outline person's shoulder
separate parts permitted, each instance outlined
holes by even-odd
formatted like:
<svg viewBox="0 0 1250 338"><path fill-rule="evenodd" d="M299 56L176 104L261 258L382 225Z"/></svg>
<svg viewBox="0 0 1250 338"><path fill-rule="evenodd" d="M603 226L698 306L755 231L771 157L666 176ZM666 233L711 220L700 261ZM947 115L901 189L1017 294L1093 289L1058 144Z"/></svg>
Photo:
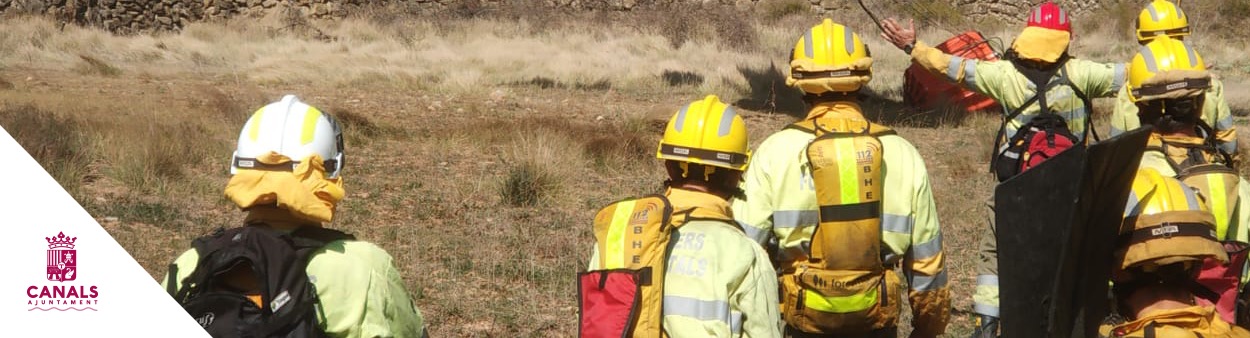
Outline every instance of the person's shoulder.
<svg viewBox="0 0 1250 338"><path fill-rule="evenodd" d="M762 141L759 147L760 149L776 147L791 147L795 145L805 145L807 141L815 137L813 133L793 128L788 125L786 127L771 134Z"/></svg>
<svg viewBox="0 0 1250 338"><path fill-rule="evenodd" d="M1210 86L1206 92L1209 95L1216 96L1213 98L1223 99L1223 91L1224 85L1222 81L1213 73L1210 79Z"/></svg>
<svg viewBox="0 0 1250 338"><path fill-rule="evenodd" d="M1071 68L1078 67L1112 67L1121 63L1113 62L1103 62L1095 61L1083 58L1073 57L1066 62L1064 66Z"/></svg>
<svg viewBox="0 0 1250 338"><path fill-rule="evenodd" d="M784 128L766 137L756 148L752 155L754 157L771 159L779 162L781 158L789 159L794 152L804 149L809 142L815 137L814 134L793 128Z"/></svg>
<svg viewBox="0 0 1250 338"><path fill-rule="evenodd" d="M1014 69L1014 65L1008 60L999 58L1001 59L991 60L974 59L977 63L978 67L986 67L1005 68L1009 68Z"/></svg>
<svg viewBox="0 0 1250 338"><path fill-rule="evenodd" d="M387 266L391 264L392 257L389 253L379 246L370 242L358 240L336 240L328 243L314 253L310 259L310 264L326 263L355 264L372 267Z"/></svg>
<svg viewBox="0 0 1250 338"><path fill-rule="evenodd" d="M890 134L879 136L878 138L886 152L902 152L909 155L919 156L919 152L911 142L896 133Z"/></svg>
<svg viewBox="0 0 1250 338"><path fill-rule="evenodd" d="M749 251L749 247L759 247L758 243L746 236L745 232L741 229L739 224L731 221L705 219L703 220L693 220L677 229L687 229L687 231L697 231L704 234L712 238L730 253L745 253Z"/></svg>
<svg viewBox="0 0 1250 338"><path fill-rule="evenodd" d="M197 250L193 248L190 248L175 258L173 262L177 267L182 268L194 267L198 264L199 258L199 254Z"/></svg>
<svg viewBox="0 0 1250 338"><path fill-rule="evenodd" d="M1067 70L1067 75L1073 83L1078 84L1091 80L1098 81L1109 81L1107 76L1116 74L1114 71L1117 66L1123 66L1123 62L1102 62L1077 58L1073 58L1066 62L1064 66Z"/></svg>

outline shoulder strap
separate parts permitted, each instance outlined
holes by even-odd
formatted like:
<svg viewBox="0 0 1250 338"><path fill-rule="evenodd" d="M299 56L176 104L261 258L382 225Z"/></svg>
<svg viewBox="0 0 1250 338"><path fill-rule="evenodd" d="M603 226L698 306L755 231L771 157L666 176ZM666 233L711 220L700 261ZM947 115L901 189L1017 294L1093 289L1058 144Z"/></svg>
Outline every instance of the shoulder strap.
<svg viewBox="0 0 1250 338"><path fill-rule="evenodd" d="M896 131L889 127L870 122L869 135L876 137L884 136L889 135L897 135Z"/></svg>
<svg viewBox="0 0 1250 338"><path fill-rule="evenodd" d="M302 227L291 233L291 236L298 248L309 247L319 248L331 242L341 240L355 240L354 236L337 230L321 227Z"/></svg>
<svg viewBox="0 0 1250 338"><path fill-rule="evenodd" d="M1047 77L1047 81L1057 75L1059 80L1040 84L1030 79L1036 88L1035 94L1004 117L994 141L994 145L991 151L991 170L992 172L1005 136L1005 131L1007 124L1020 115L1029 107L1036 103L1040 105L1040 114L1055 114L1050 110L1044 94L1060 85L1065 85L1072 89L1087 110L1087 115L1085 121L1085 129L1081 139L1092 132L1095 141L1101 140L1092 124L1093 107L1086 94L1071 82L1068 75L1066 62L1069 58L1065 55L1060 66ZM1035 71L1023 68L1015 58L1011 58L1012 63L1021 74Z"/></svg>
<svg viewBox="0 0 1250 338"><path fill-rule="evenodd" d="M829 132L821 130L813 120L803 120L786 126L782 130L790 129L797 130L812 134L819 134L818 131ZM866 134L877 137L888 135L897 135L896 131L889 127L871 122L869 121L869 128Z"/></svg>
<svg viewBox="0 0 1250 338"><path fill-rule="evenodd" d="M1197 124L1199 128L1204 134L1204 143L1222 157L1224 164L1231 168L1233 164L1232 155L1226 152L1219 146L1214 128L1202 118L1197 118Z"/></svg>
<svg viewBox="0 0 1250 338"><path fill-rule="evenodd" d="M177 279L178 268L175 263L171 263L168 267L167 277L166 284L167 293L172 297L176 296L178 292Z"/></svg>
<svg viewBox="0 0 1250 338"><path fill-rule="evenodd" d="M811 120L803 120L798 122L793 123L783 128L783 130L788 129L792 129L802 131L806 133L816 134L816 128L815 123Z"/></svg>
<svg viewBox="0 0 1250 338"><path fill-rule="evenodd" d="M227 246L231 238L243 231L243 227L239 227L227 229L223 227L219 227L210 234L197 238L192 241L192 246L198 255L198 259L195 268L186 279L196 284L196 288L213 272L206 266L213 254ZM173 296L177 301L182 302L192 293L193 288L186 285L178 288L173 285L176 283L170 283L167 286L167 291L174 292ZM176 265L171 264L169 282L176 282Z"/></svg>
<svg viewBox="0 0 1250 338"><path fill-rule="evenodd" d="M212 253L223 248L229 241L221 241L222 237L235 235L242 231L243 227L229 228L219 227L209 234L192 240L192 246L197 252L201 261L207 256Z"/></svg>
<svg viewBox="0 0 1250 338"><path fill-rule="evenodd" d="M1061 69L1059 75L1059 81L1070 88L1081 101L1086 110L1085 127L1082 139L1086 135L1092 135L1095 142L1100 141L1100 138L1093 126L1094 106L1085 92L1083 91L1071 81L1065 64Z"/></svg>
<svg viewBox="0 0 1250 338"><path fill-rule="evenodd" d="M1169 148L1167 143L1160 139L1160 142L1159 146L1149 146L1144 149L1148 151L1154 150L1162 153L1163 157L1165 161L1173 170L1178 176L1182 173L1182 169L1181 165L1173 160L1170 155Z"/></svg>

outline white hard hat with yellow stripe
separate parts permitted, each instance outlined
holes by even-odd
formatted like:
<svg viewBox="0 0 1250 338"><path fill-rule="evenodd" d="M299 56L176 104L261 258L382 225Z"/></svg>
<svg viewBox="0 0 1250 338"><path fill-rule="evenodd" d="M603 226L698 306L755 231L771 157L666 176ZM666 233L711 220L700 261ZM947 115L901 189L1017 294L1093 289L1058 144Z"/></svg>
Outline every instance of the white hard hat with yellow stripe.
<svg viewBox="0 0 1250 338"><path fill-rule="evenodd" d="M256 111L246 123L240 133L237 146L231 162L231 173L235 174L240 169L291 170L298 162L306 159L313 155L318 155L322 158L327 177L334 178L340 174L344 160L342 132L337 122L329 115L301 101L295 95L286 95L280 101L269 104ZM280 169L263 163L255 159L270 152L275 152L291 159L294 163L282 165Z"/></svg>
<svg viewBox="0 0 1250 338"><path fill-rule="evenodd" d="M722 102L714 95L710 95L702 100L696 101L683 107L671 118L666 127L657 151L657 158L676 161L744 171L749 160L748 137L745 123L732 107Z"/></svg>

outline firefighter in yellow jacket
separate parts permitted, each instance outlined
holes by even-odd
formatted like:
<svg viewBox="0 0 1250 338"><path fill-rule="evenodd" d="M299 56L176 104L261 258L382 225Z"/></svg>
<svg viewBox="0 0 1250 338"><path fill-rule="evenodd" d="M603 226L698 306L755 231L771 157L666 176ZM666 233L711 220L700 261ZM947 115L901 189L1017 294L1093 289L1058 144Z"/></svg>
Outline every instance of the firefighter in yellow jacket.
<svg viewBox="0 0 1250 338"><path fill-rule="evenodd" d="M1206 180L1197 186L1203 193L1205 199L1216 216L1218 233L1221 239L1230 239L1246 242L1250 239L1250 213L1233 212L1250 207L1250 186L1231 169L1230 161L1218 147L1219 139L1199 124L1200 114L1211 101L1205 97L1213 82L1199 53L1186 43L1166 37L1160 37L1143 46L1131 62L1128 88L1134 108L1134 114L1141 124L1154 126L1141 167L1154 169L1167 176L1178 177L1201 165L1216 164L1227 166L1227 182L1211 183Z"/></svg>
<svg viewBox="0 0 1250 338"><path fill-rule="evenodd" d="M1204 259L1227 260L1227 255L1216 237L1215 219L1197 193L1174 178L1167 177L1152 169L1146 168L1137 172L1123 222L1119 227L1120 239L1117 243L1115 264L1112 273L1114 302L1119 313L1128 322L1118 324L1102 333L1112 337L1250 337L1250 333L1221 319L1212 306L1199 305L1194 294L1195 279Z"/></svg>
<svg viewBox="0 0 1250 338"><path fill-rule="evenodd" d="M667 124L657 155L664 163L668 176L665 195L671 205L673 217L685 219L675 222L663 276L662 304L642 304L642 311L662 305L661 330L670 337L778 337L781 332L778 310L776 274L767 255L759 245L747 237L734 221L728 199L741 194L738 185L749 158L746 124L732 107L721 102L715 95L689 104L675 114ZM589 270L611 269L601 262L601 256L613 256L611 248L605 253L596 245ZM630 330L636 338L650 336L642 328Z"/></svg>
<svg viewBox="0 0 1250 338"><path fill-rule="evenodd" d="M320 227L333 219L336 204L346 195L342 185L344 152L341 130L332 117L288 94L281 101L272 103L256 111L242 128L231 166L232 176L225 189L225 195L247 214L244 221L248 225L291 233L310 227ZM312 252L308 259L305 271L316 292L315 316L320 330L330 337L352 338L363 337L425 337L423 318L405 288L404 282L390 255L375 244L357 240L335 240ZM185 289L200 260L200 252L191 248L173 262L170 273L162 280L163 286L175 293ZM256 304L270 303L280 307L293 297L283 298L281 294L262 300L262 293L244 292ZM226 284L248 285L256 281L245 277L227 279ZM200 322L206 326L214 320L211 316Z"/></svg>
<svg viewBox="0 0 1250 338"><path fill-rule="evenodd" d="M1178 178L1185 184L1199 191L1214 217L1217 240L1250 243L1250 213L1240 211L1250 209L1250 186L1233 168L1231 156L1221 150L1215 132L1200 123L1204 105L1212 102L1206 98L1213 79L1206 69L1201 55L1185 42L1164 36L1155 39L1143 46L1130 62L1128 90L1135 109L1134 113L1142 125L1154 126L1140 167L1153 169L1166 176ZM1234 304L1226 299L1217 308L1226 320L1232 321L1236 309ZM1238 269L1243 286L1248 279L1244 269Z"/></svg>
<svg viewBox="0 0 1250 338"><path fill-rule="evenodd" d="M1181 41L1190 34L1189 19L1175 3L1163 0L1155 0L1140 12L1137 21L1137 38L1140 44L1144 46L1159 37L1167 37ZM1218 149L1235 157L1237 153L1237 140L1233 118L1229 107L1223 96L1223 83L1211 75L1209 87L1205 91L1201 114L1201 120L1213 129ZM1115 109L1110 120L1112 136L1137 128L1141 125L1138 116L1138 108L1131 96L1129 87L1125 86L1118 92Z"/></svg>
<svg viewBox="0 0 1250 338"><path fill-rule="evenodd" d="M768 137L757 149L742 185L747 196L734 201L734 215L749 236L768 247L778 262L782 289L782 312L787 324L786 337L835 335L848 336L895 337L904 291L900 278L906 278L912 313L913 337L932 337L943 333L948 322L950 303L941 234L925 164L913 145L886 128L866 121L856 95L871 79L872 58L859 36L848 28L827 19L807 31L795 44L787 84L802 91L811 109L805 119ZM904 275L900 277L894 270L901 266Z"/></svg>
<svg viewBox="0 0 1250 338"><path fill-rule="evenodd" d="M994 142L998 147L995 151L996 161L1008 157L1006 140L1012 139L1020 128L1045 110L1064 118L1072 134L1082 142L1091 131L1090 113L1093 108L1089 99L1112 96L1126 83L1125 64L1104 64L1072 57L1068 54L1072 23L1066 12L1053 2L1045 2L1034 9L1029 16L1027 26L1013 43L1004 60L990 61L967 59L947 54L916 40L914 25L905 28L893 19L884 20L884 38L911 55L914 62L960 85L993 98L1001 104L1006 115L1001 134ZM978 329L974 336L996 336L999 313L997 261L993 204L989 206L989 231L983 234L980 245L973 311L978 314ZM1043 83L1049 90L1039 91L1037 83Z"/></svg>

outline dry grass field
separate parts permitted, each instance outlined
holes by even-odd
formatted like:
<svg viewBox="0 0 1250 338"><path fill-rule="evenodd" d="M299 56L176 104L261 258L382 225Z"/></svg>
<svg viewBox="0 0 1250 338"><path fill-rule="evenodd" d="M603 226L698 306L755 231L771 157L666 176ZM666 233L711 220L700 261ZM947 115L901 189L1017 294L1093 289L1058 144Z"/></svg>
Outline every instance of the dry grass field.
<svg viewBox="0 0 1250 338"><path fill-rule="evenodd" d="M453 10L424 16L382 9L334 22L309 22L285 15L192 25L177 33L125 37L33 18L7 18L0 22L0 125L20 141L155 278L195 238L218 227L238 225L243 215L222 196L234 140L250 112L289 92L339 117L346 125L348 156L345 178L348 194L332 224L391 252L435 337L573 336L576 318L574 274L585 267L591 244L589 221L597 208L619 198L657 191L663 178L653 150L667 119L680 105L711 93L742 108L754 145L802 114L802 105L780 79L792 41L820 18L784 0L749 14L730 9L671 8L621 13L554 13L532 8L492 11ZM916 145L928 164L943 226L955 309L949 335L962 336L969 332L975 244L982 232L983 206L994 184L984 168L998 117L983 115L965 117L911 112L899 103L905 56L879 38L873 25L860 12L834 18L858 30L876 54L876 75L867 92L869 117L893 126ZM1250 108L1250 62L1241 57L1246 38L1219 33L1219 26L1201 25L1194 42L1225 80L1233 109L1243 114ZM1081 25L1074 53L1099 60L1124 61L1132 56L1135 42L1121 24ZM935 43L954 33L937 27L975 27L1009 42L1017 26L938 17L925 21L924 40ZM911 16L942 11L884 8L881 14Z"/></svg>

